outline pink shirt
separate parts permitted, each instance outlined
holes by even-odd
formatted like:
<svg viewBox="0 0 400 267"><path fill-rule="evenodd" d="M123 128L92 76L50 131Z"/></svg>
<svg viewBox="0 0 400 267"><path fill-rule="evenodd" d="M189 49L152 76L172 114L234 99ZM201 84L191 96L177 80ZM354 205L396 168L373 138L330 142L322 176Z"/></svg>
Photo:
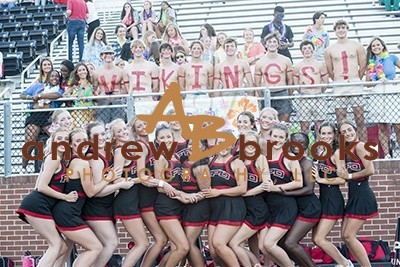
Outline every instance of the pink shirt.
<svg viewBox="0 0 400 267"><path fill-rule="evenodd" d="M245 44L241 51L241 56L243 59L247 59L253 57L264 54L265 53L265 49L261 43L255 42L250 46L249 48L247 44Z"/></svg>
<svg viewBox="0 0 400 267"><path fill-rule="evenodd" d="M86 14L88 14L88 9L86 3L82 0L68 0L67 6L67 10L71 10L71 14L68 18L71 20L86 20Z"/></svg>

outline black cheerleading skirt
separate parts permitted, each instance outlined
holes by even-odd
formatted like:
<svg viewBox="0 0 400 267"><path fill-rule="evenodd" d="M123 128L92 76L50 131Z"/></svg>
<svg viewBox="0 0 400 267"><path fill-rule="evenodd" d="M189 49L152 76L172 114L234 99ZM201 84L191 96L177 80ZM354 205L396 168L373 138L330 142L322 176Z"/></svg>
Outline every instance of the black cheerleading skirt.
<svg viewBox="0 0 400 267"><path fill-rule="evenodd" d="M173 199L164 194L160 193L157 197L154 204L154 211L157 218L157 220L169 220L176 219L180 220L181 218L182 213L183 209L183 205L179 200Z"/></svg>
<svg viewBox="0 0 400 267"><path fill-rule="evenodd" d="M43 194L36 190L34 190L23 199L17 211L20 219L27 223L30 223L26 219L26 215L38 218L44 219L53 220L52 210L57 202L57 200L44 194Z"/></svg>
<svg viewBox="0 0 400 267"><path fill-rule="evenodd" d="M344 199L342 194L338 185L328 185L320 184L320 199L322 211L321 219L337 220L343 218L344 212Z"/></svg>
<svg viewBox="0 0 400 267"><path fill-rule="evenodd" d="M76 202L59 201L54 207L52 211L57 228L60 231L74 231L84 229L89 227L83 219L82 220L81 214L82 208L85 202L86 198L80 196Z"/></svg>
<svg viewBox="0 0 400 267"><path fill-rule="evenodd" d="M155 211L154 210L154 206L156 199L159 194L157 188L153 187L147 187L143 185L139 184L139 207L141 212Z"/></svg>
<svg viewBox="0 0 400 267"><path fill-rule="evenodd" d="M250 229L255 230L259 230L264 228L266 223L269 216L269 211L268 207L263 198L262 195L255 195L257 196L252 196L244 197L245 204L247 209L246 212L246 216L244 222Z"/></svg>
<svg viewBox="0 0 400 267"><path fill-rule="evenodd" d="M319 220L321 216L321 203L320 201L315 194L311 194L311 195L302 196L298 197L295 198L297 203L298 209L297 220L300 220L306 222L317 223Z"/></svg>
<svg viewBox="0 0 400 267"><path fill-rule="evenodd" d="M197 203L189 204L184 205L184 207L182 215L182 225L185 226L204 226L208 224L209 223L210 213L210 204L209 199L204 199Z"/></svg>
<svg viewBox="0 0 400 267"><path fill-rule="evenodd" d="M126 189L120 189L119 192L115 198L113 203L114 211L114 218L117 219L126 220L133 219L141 217L139 207L139 188L136 184L129 189L125 190Z"/></svg>
<svg viewBox="0 0 400 267"><path fill-rule="evenodd" d="M88 198L85 203L82 210L82 217L84 220L91 221L103 221L114 220L113 201L114 203L114 193L110 194L110 195L102 197L96 197Z"/></svg>
<svg viewBox="0 0 400 267"><path fill-rule="evenodd" d="M362 181L349 181L349 195L347 204L345 208L345 216L348 218L352 218L364 220L374 217L378 215L378 211L377 202L374 194L372 190L369 185L367 180Z"/></svg>
<svg viewBox="0 0 400 267"><path fill-rule="evenodd" d="M290 197L277 194L273 193L268 193L266 192L264 197L269 208L270 214L267 224L268 227L278 227L284 229L290 229L293 225L296 219L297 214L298 210L296 201L294 197Z"/></svg>
<svg viewBox="0 0 400 267"><path fill-rule="evenodd" d="M246 206L244 201L242 197L219 196L215 198L210 199L211 212L210 215L210 225L215 225L222 224L236 226L241 226L245 218L246 214Z"/></svg>

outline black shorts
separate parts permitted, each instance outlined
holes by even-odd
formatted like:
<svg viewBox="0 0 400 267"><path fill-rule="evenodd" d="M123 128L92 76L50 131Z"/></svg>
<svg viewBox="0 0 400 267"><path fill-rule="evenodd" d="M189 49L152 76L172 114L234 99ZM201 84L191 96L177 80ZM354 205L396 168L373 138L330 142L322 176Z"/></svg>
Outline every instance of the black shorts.
<svg viewBox="0 0 400 267"><path fill-rule="evenodd" d="M306 222L317 223L319 220L321 216L321 203L320 201L315 194L311 194L311 195L302 196L300 197L296 197L296 200L298 208L297 220L305 221Z"/></svg>
<svg viewBox="0 0 400 267"><path fill-rule="evenodd" d="M287 114L291 114L293 110L292 108L292 104L290 99L276 99L278 100L271 99L271 107L277 110L278 114L280 115ZM271 98L276 97L284 96L288 96L289 95L287 90L283 90L285 91L275 92L277 93L271 92Z"/></svg>
<svg viewBox="0 0 400 267"><path fill-rule="evenodd" d="M74 231L84 229L89 227L86 222L82 219L81 214L82 208L85 202L86 198L80 198L76 202L58 201L54 207L52 211L57 228L60 231Z"/></svg>
<svg viewBox="0 0 400 267"><path fill-rule="evenodd" d="M30 112L28 117L26 119L25 123L25 127L30 124L37 125L35 126L43 127L51 125L51 120L52 112L48 111L45 111L41 112Z"/></svg>
<svg viewBox="0 0 400 267"><path fill-rule="evenodd" d="M211 209L210 218L210 225L215 225L222 224L236 226L241 226L245 218L246 214L246 206L244 201L242 197L219 196L215 198L210 199L210 205Z"/></svg>
<svg viewBox="0 0 400 267"><path fill-rule="evenodd" d="M363 220L368 219L374 217L378 215L378 211L377 202L374 194L372 190L369 185L367 180L362 181L349 181L349 188L348 199L347 204L345 208L345 216L349 218L354 218Z"/></svg>
<svg viewBox="0 0 400 267"><path fill-rule="evenodd" d="M118 194L115 197L113 205L114 211L114 219L126 220L133 219L141 217L140 213L139 204L139 189L138 185L133 185L130 189L126 190L124 189L120 189Z"/></svg>
<svg viewBox="0 0 400 267"><path fill-rule="evenodd" d="M96 197L88 198L85 203L82 210L82 217L84 220L91 221L103 221L114 220L113 201L114 203L114 193L110 194L110 195L102 197Z"/></svg>
<svg viewBox="0 0 400 267"><path fill-rule="evenodd" d="M208 224L210 215L210 204L209 199L204 199L197 203L189 204L184 205L184 207L182 215L182 225L185 226L204 226Z"/></svg>
<svg viewBox="0 0 400 267"><path fill-rule="evenodd" d="M320 199L322 212L321 217L323 219L337 220L343 218L344 212L344 199L340 189L338 185L330 185L320 184Z"/></svg>
<svg viewBox="0 0 400 267"><path fill-rule="evenodd" d="M155 214L158 220L169 220L176 219L180 220L182 214L183 208L183 204L178 200L169 198L167 195L160 193L158 195L154 205L154 208Z"/></svg>
<svg viewBox="0 0 400 267"><path fill-rule="evenodd" d="M139 202L140 212L143 212L154 211L154 204L156 199L159 194L157 188L153 187L147 187L143 185L139 185Z"/></svg>
<svg viewBox="0 0 400 267"><path fill-rule="evenodd" d="M34 190L23 199L17 211L20 219L28 223L26 219L25 215L27 215L38 218L45 219L53 220L52 210L57 202L57 200L44 194L43 194L36 190Z"/></svg>
<svg viewBox="0 0 400 267"><path fill-rule="evenodd" d="M244 222L247 226L253 230L259 230L264 228L267 221L268 215L269 217L269 212L268 207L263 198L260 194L255 196L251 196L245 197L243 198L245 202L246 208L247 208L246 215Z"/></svg>
<svg viewBox="0 0 400 267"><path fill-rule="evenodd" d="M267 224L268 227L278 227L284 229L290 229L293 225L296 219L297 214L298 210L296 201L294 197L289 197L278 194L272 193L265 193L266 202L269 208L270 214Z"/></svg>

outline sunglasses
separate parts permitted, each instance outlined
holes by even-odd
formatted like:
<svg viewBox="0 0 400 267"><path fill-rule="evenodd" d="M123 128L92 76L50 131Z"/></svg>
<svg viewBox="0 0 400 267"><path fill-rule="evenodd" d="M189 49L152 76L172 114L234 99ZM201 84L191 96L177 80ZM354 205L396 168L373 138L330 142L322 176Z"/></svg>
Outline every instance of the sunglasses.
<svg viewBox="0 0 400 267"><path fill-rule="evenodd" d="M178 55L177 54L176 59L185 58L185 56L183 55Z"/></svg>
<svg viewBox="0 0 400 267"><path fill-rule="evenodd" d="M277 18L283 19L285 15L283 14L277 14L277 16L276 14Z"/></svg>

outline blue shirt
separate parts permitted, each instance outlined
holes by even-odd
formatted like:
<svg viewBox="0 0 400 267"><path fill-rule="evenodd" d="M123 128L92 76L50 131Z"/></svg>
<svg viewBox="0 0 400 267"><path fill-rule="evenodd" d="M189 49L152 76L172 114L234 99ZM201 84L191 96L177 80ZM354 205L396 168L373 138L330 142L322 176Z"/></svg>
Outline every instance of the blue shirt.
<svg viewBox="0 0 400 267"><path fill-rule="evenodd" d="M383 61L383 71L387 80L394 80L396 76L396 66L398 62L399 58L395 55L391 54Z"/></svg>
<svg viewBox="0 0 400 267"><path fill-rule="evenodd" d="M44 84L40 83L35 83L29 87L24 91L20 94L34 96L39 94L44 91ZM61 102L51 101L50 103L50 107L53 108L57 108L62 104ZM57 92L60 96L60 98L63 94L63 90L60 88L61 89ZM30 103L29 106L30 109L32 109L34 105L34 103Z"/></svg>

